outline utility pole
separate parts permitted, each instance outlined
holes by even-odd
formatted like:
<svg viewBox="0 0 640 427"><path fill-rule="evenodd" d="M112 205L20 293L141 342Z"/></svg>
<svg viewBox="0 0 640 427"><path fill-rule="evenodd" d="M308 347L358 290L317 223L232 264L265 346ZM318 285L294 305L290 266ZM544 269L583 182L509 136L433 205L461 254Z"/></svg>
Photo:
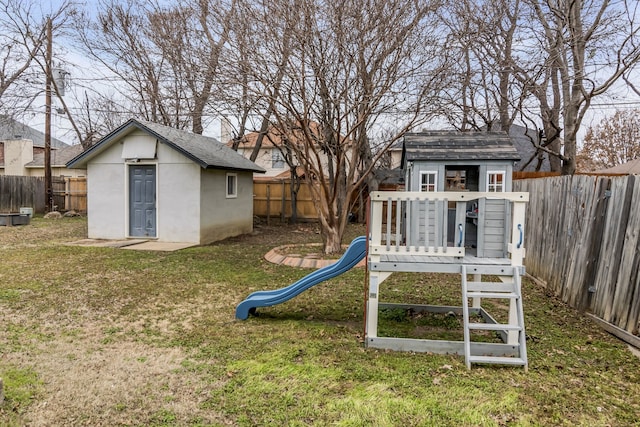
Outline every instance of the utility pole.
<svg viewBox="0 0 640 427"><path fill-rule="evenodd" d="M52 187L51 164L51 99L52 73L51 69L52 55L52 22L49 16L46 23L46 34L47 40L45 66L46 81L45 98L45 147L44 156L45 178L45 210L50 213L53 209L53 196Z"/></svg>

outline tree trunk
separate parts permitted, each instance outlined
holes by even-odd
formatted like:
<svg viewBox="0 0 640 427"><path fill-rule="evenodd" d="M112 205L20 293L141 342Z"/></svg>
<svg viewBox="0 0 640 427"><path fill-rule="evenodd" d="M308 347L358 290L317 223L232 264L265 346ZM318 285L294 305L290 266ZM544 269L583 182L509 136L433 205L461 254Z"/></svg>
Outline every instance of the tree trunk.
<svg viewBox="0 0 640 427"><path fill-rule="evenodd" d="M297 211L297 198L298 192L300 185L300 179L297 173L296 167L295 166L290 169L291 172L290 177L290 187L291 205L292 213L291 211L290 223L294 224L298 222Z"/></svg>
<svg viewBox="0 0 640 427"><path fill-rule="evenodd" d="M563 163L562 169L561 171L562 175L572 175L575 173L576 169L576 161L574 157L568 157ZM566 145L566 140L565 143Z"/></svg>
<svg viewBox="0 0 640 427"><path fill-rule="evenodd" d="M325 254L329 254L340 253L341 249L342 236L336 230L332 229L328 229L327 232L328 232L326 237L325 246L324 250Z"/></svg>
<svg viewBox="0 0 640 427"><path fill-rule="evenodd" d="M576 127L575 123L571 123L567 124L567 119L565 121L566 126L565 131L564 149L565 157L563 160L562 167L561 171L562 175L574 175L576 168L576 156L577 148Z"/></svg>
<svg viewBox="0 0 640 427"><path fill-rule="evenodd" d="M260 150L264 137L267 133L269 128L269 122L272 112L271 105L262 120L261 127L252 152L249 159L254 162L256 160Z"/></svg>
<svg viewBox="0 0 640 427"><path fill-rule="evenodd" d="M327 217L320 213L321 231L321 235L323 243L323 252L326 254L340 253L344 227L344 225L339 224L340 220L338 216Z"/></svg>

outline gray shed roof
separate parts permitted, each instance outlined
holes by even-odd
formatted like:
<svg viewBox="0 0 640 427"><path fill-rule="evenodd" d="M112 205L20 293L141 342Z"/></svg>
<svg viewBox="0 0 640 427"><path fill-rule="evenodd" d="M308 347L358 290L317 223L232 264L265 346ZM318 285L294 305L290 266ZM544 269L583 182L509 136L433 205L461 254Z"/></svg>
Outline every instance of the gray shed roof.
<svg viewBox="0 0 640 427"><path fill-rule="evenodd" d="M136 130L141 130L155 137L158 141L167 145L206 169L216 169L243 170L264 173L264 169L222 144L214 138L193 133L150 122L131 119L104 137L93 146L68 162L66 167L73 168L83 168L90 159L124 136Z"/></svg>
<svg viewBox="0 0 640 427"><path fill-rule="evenodd" d="M405 134L403 144L402 165L407 161L421 160L426 161L464 161L487 160L507 160L514 161L520 158L511 138L504 132L470 132L448 131L430 131Z"/></svg>
<svg viewBox="0 0 640 427"><path fill-rule="evenodd" d="M21 139L32 140L34 147L45 147L45 137L44 133L37 130L18 121L7 115L0 115L0 141ZM62 148L70 145L58 139L53 137L51 139L51 148Z"/></svg>

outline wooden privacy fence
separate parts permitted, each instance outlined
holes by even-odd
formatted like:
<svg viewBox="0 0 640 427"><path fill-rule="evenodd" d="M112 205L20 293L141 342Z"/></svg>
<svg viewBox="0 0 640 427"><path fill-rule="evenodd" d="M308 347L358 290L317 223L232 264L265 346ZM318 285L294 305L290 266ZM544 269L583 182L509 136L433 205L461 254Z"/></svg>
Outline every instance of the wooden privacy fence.
<svg viewBox="0 0 640 427"><path fill-rule="evenodd" d="M527 272L545 281L548 287L574 308L590 312L596 317L638 337L640 325L640 176L612 177L578 175L514 181L514 191L530 192L530 200L527 211L525 238L527 250L525 261Z"/></svg>
<svg viewBox="0 0 640 427"><path fill-rule="evenodd" d="M45 213L45 186L44 177L18 176L0 176L0 212L19 212L20 207L32 207L36 213ZM87 208L86 201L86 178L52 177L52 186L53 200L57 210L62 211L74 210L78 212L86 212Z"/></svg>
<svg viewBox="0 0 640 427"><path fill-rule="evenodd" d="M8 176L3 176L0 176L0 212L5 213L12 213L19 212L20 207L31 207L36 212L42 213L45 209L45 186L44 177Z"/></svg>
<svg viewBox="0 0 640 427"><path fill-rule="evenodd" d="M253 187L254 193L254 215L267 218L278 217L283 221L292 216L291 197L291 185L290 180L266 180L254 181ZM297 193L297 216L299 220L316 220L318 217L313 202L308 182L302 182Z"/></svg>
<svg viewBox="0 0 640 427"><path fill-rule="evenodd" d="M71 177L54 177L52 184L55 204L58 206L58 210L65 210L63 211L73 210L84 213L87 212L87 182L86 177L73 178Z"/></svg>

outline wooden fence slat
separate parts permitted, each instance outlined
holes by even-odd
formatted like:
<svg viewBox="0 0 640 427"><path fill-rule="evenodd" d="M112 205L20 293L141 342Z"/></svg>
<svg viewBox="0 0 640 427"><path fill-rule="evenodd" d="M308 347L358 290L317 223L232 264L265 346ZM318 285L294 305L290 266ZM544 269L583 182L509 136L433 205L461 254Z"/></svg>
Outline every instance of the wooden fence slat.
<svg viewBox="0 0 640 427"><path fill-rule="evenodd" d="M622 239L620 251L620 264L617 270L615 295L613 295L611 310L613 314L613 318L617 319L616 324L622 328L628 330L632 330L637 327L637 321L629 323L629 315L632 309L629 305L630 301L638 300L637 287L633 285L637 282L638 264L640 261L638 251L639 244L640 220L640 215L627 215L627 223L623 230L620 230ZM626 201L629 207L636 207L640 206L640 185L634 185L638 178L629 175L626 196Z"/></svg>
<svg viewBox="0 0 640 427"><path fill-rule="evenodd" d="M600 286L602 285L605 291L606 298L602 298L601 311L594 313L600 316L603 320L617 325L616 313L613 311L614 303L614 296L616 292L617 284L617 274L620 267L622 251L626 229L628 223L631 198L629 192L629 186L630 180L626 179L616 180L612 180L613 185L609 205L610 219L606 222L609 229L603 247L605 257L600 259L606 258L606 268L602 270L603 276L602 283L598 283L596 292L600 292Z"/></svg>

